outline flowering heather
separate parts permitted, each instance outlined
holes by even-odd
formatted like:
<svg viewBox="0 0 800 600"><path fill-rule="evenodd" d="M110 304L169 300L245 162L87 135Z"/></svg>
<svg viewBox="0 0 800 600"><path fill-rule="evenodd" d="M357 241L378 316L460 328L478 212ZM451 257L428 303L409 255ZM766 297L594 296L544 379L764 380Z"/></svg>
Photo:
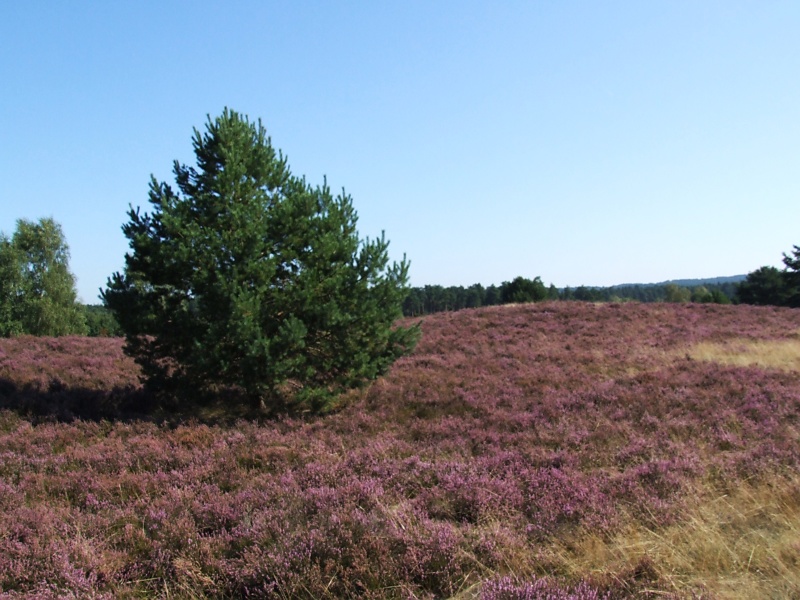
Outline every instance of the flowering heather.
<svg viewBox="0 0 800 600"><path fill-rule="evenodd" d="M73 336L53 338L23 336L0 340L0 406L10 407L28 414L69 420L78 416L95 418L104 416L113 418L131 410L142 409L143 396L138 387L138 366L122 352L122 340L114 338L92 338Z"/></svg>
<svg viewBox="0 0 800 600"><path fill-rule="evenodd" d="M422 321L423 336L414 354L399 360L386 377L347 397L337 412L324 416L226 422L201 413L194 419L146 417L135 365L122 354L120 339L20 338L0 341L0 589L5 597L177 597L559 599L736 597L734 580L753 597L792 597L800 593L800 373L793 369L702 361L693 349L709 343L731 348L749 341L784 346L798 340L800 310L750 306L549 303L436 314ZM688 540L713 539L730 550L725 561L707 546L702 559ZM660 538L674 541L672 555L657 545Z"/></svg>

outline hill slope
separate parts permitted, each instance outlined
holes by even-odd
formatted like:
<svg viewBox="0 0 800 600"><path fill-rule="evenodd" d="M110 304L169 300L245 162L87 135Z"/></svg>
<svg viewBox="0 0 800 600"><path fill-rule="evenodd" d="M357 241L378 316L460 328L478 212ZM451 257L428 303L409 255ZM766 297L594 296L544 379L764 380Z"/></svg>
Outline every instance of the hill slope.
<svg viewBox="0 0 800 600"><path fill-rule="evenodd" d="M0 588L8 593L170 597L445 598L523 598L550 591L553 598L642 597L646 591L688 597L704 588L711 597L789 597L800 593L800 476L800 376L790 350L800 344L800 311L747 306L545 303L436 314L423 320L423 338L414 354L398 361L387 377L356 393L336 415L267 421L155 423L146 419L104 420L74 419L84 398L99 412L119 403L135 409L135 368L120 354L120 340L0 340L0 548ZM758 344L758 364L723 365L731 354L747 355Z"/></svg>

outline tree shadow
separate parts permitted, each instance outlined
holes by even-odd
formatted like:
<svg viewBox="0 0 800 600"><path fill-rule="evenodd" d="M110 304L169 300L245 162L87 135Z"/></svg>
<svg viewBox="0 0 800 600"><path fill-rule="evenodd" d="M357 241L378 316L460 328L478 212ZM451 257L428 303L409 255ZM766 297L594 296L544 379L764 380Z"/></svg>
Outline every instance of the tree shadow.
<svg viewBox="0 0 800 600"><path fill-rule="evenodd" d="M145 421L168 426L176 426L182 423L195 422L210 425L230 426L241 420L261 422L268 422L288 416L301 417L307 416L285 408L278 410L270 410L255 407L234 391L229 390L216 393L199 394L190 400L185 394L178 396L157 393L137 385L117 386L110 389L95 389L67 385L59 379L52 379L47 386L36 383L19 384L11 379L0 377L0 411L5 410L11 411L32 424L55 423L69 423L78 420L99 422L104 421L126 422Z"/></svg>
<svg viewBox="0 0 800 600"><path fill-rule="evenodd" d="M27 383L21 385L7 378L0 378L0 410L9 410L33 424L51 422L71 422L76 420L99 421L107 420L124 421L153 421L164 420L156 417L157 405L155 398L141 387L131 386L120 386L107 390L101 390L82 387L71 387L56 379L51 380L47 387L37 384Z"/></svg>

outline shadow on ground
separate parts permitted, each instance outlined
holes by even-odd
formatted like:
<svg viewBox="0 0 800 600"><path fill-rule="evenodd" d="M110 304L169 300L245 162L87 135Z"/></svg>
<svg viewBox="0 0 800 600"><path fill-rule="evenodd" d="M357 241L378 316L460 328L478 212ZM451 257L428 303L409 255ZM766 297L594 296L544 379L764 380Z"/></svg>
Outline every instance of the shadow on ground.
<svg viewBox="0 0 800 600"><path fill-rule="evenodd" d="M237 420L270 421L291 411L270 411L253 407L243 398L231 391L198 397L190 401L160 398L140 386L125 386L102 390L68 386L58 379L54 379L46 386L28 383L21 385L7 378L0 377L0 411L9 410L33 424L60 422L72 422L76 420L99 421L147 421L160 424L175 425L189 421L201 422L210 425L233 425Z"/></svg>
<svg viewBox="0 0 800 600"><path fill-rule="evenodd" d="M76 419L98 421L103 420L163 420L163 415L158 419L154 416L161 412L153 396L140 387L128 386L102 390L68 386L55 378L45 387L38 384L19 384L6 378L0 378L0 410L9 410L34 423L45 422L70 422Z"/></svg>

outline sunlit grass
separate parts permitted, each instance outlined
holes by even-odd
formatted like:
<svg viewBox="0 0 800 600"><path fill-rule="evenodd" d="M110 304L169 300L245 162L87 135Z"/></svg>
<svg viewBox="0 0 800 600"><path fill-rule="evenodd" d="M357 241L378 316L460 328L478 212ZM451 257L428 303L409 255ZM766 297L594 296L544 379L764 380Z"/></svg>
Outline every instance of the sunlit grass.
<svg viewBox="0 0 800 600"><path fill-rule="evenodd" d="M566 568L576 574L597 573L624 569L645 560L657 571L659 579L680 596L692 590L704 589L714 598L741 600L756 598L795 598L800 594L800 477L796 474L787 478L776 476L757 483L741 483L726 493L710 482L707 487L699 489L675 524L655 530L635 522L610 539L589 535L563 549L560 555Z"/></svg>
<svg viewBox="0 0 800 600"><path fill-rule="evenodd" d="M687 352L688 356L696 360L713 362L733 366L755 366L778 369L788 371L800 371L800 334L787 339L767 340L759 340L739 339L723 342L702 342L692 346Z"/></svg>

